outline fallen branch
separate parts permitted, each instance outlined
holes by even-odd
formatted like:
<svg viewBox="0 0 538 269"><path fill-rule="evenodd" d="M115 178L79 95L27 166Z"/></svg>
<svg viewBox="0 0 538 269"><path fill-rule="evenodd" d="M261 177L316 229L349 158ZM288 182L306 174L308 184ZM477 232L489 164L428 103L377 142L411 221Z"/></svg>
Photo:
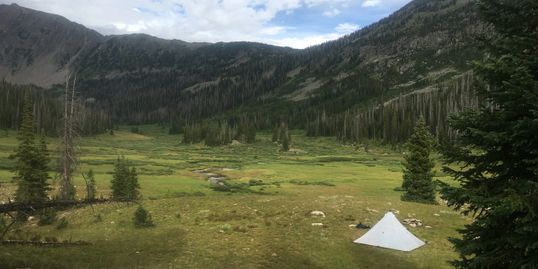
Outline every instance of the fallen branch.
<svg viewBox="0 0 538 269"><path fill-rule="evenodd" d="M1 245L25 245L46 246L56 247L61 246L79 246L90 245L90 243L88 242L83 241L67 242L57 242L37 241L16 240L4 240L0 242Z"/></svg>
<svg viewBox="0 0 538 269"><path fill-rule="evenodd" d="M65 207L85 205L90 205L110 202L113 200L105 199L95 199L93 200L71 201L60 201L56 200L39 203L16 203L0 204L0 213L6 213L18 211L33 211L39 209L58 207Z"/></svg>

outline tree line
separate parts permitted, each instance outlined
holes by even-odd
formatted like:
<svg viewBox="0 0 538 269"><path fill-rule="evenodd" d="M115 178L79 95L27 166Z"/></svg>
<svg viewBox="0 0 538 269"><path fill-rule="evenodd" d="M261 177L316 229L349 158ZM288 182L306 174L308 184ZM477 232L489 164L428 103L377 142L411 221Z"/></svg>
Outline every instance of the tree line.
<svg viewBox="0 0 538 269"><path fill-rule="evenodd" d="M217 146L231 144L234 139L240 142L250 144L256 142L256 126L252 123L245 121L236 124L236 125L228 121L211 121L209 122L188 124L184 126L183 135L183 143L188 144L199 143L203 141L207 146Z"/></svg>
<svg viewBox="0 0 538 269"><path fill-rule="evenodd" d="M36 130L48 136L57 136L60 134L64 124L63 120L64 112L64 96L61 89L54 89L46 90L31 86L23 86L13 85L3 81L0 84L0 128L5 129L18 129L22 121L24 103L26 95L30 94L32 97L32 112L36 122ZM76 112L77 132L85 135L89 135L103 133L112 128L112 119L107 111L102 109L97 106L94 99L84 99L77 95L75 102Z"/></svg>

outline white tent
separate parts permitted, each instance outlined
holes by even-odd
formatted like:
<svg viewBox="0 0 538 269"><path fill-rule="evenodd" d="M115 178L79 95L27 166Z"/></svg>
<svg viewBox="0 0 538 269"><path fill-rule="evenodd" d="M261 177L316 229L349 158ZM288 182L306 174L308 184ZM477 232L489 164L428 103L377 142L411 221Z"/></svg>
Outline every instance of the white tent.
<svg viewBox="0 0 538 269"><path fill-rule="evenodd" d="M404 251L411 251L425 244L424 242L417 238L404 227L398 220L392 212L387 212L384 217L365 234L353 242L357 243Z"/></svg>

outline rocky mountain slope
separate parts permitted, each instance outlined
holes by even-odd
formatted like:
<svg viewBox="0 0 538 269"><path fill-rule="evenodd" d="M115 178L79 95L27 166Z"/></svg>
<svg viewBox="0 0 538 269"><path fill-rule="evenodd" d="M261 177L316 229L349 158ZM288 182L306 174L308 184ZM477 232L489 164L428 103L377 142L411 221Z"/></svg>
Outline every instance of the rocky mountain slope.
<svg viewBox="0 0 538 269"><path fill-rule="evenodd" d="M489 30L478 19L472 0L415 0L385 19L340 39L304 50L296 50L249 42L227 43L191 43L175 40L165 40L145 35L104 36L63 18L13 5L0 5L0 77L9 82L20 84L31 83L46 88L63 82L68 71L76 72L79 77L79 91L87 98L93 100L113 115L115 121L124 123L189 122L217 116L221 118L242 115L254 118L260 127L268 127L276 121L285 118L295 127L306 128L324 115L328 131L318 132L325 135L334 135L342 115L351 111L355 114L401 95L416 91L451 80L469 70L469 61L479 58L480 54L475 37Z"/></svg>
<svg viewBox="0 0 538 269"><path fill-rule="evenodd" d="M19 84L34 84L45 87L49 87L56 83L62 83L65 79L66 73L72 68L74 60L101 42L104 38L100 34L59 16L24 8L17 5L0 5L0 77L7 81Z"/></svg>

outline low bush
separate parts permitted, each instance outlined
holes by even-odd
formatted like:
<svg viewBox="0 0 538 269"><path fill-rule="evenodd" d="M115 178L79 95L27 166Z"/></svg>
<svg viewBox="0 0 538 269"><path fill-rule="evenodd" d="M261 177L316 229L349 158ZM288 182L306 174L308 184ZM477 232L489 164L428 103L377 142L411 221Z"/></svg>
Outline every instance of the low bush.
<svg viewBox="0 0 538 269"><path fill-rule="evenodd" d="M154 226L150 213L141 206L140 205L134 213L133 219L134 227L139 228L145 228Z"/></svg>
<svg viewBox="0 0 538 269"><path fill-rule="evenodd" d="M67 228L68 224L68 222L66 218L65 217L61 217L63 218L60 218L56 226L56 229L60 230L63 229Z"/></svg>
<svg viewBox="0 0 538 269"><path fill-rule="evenodd" d="M57 211L53 208L48 208L41 210L38 216L39 218L38 225L49 225L53 223L57 220Z"/></svg>

